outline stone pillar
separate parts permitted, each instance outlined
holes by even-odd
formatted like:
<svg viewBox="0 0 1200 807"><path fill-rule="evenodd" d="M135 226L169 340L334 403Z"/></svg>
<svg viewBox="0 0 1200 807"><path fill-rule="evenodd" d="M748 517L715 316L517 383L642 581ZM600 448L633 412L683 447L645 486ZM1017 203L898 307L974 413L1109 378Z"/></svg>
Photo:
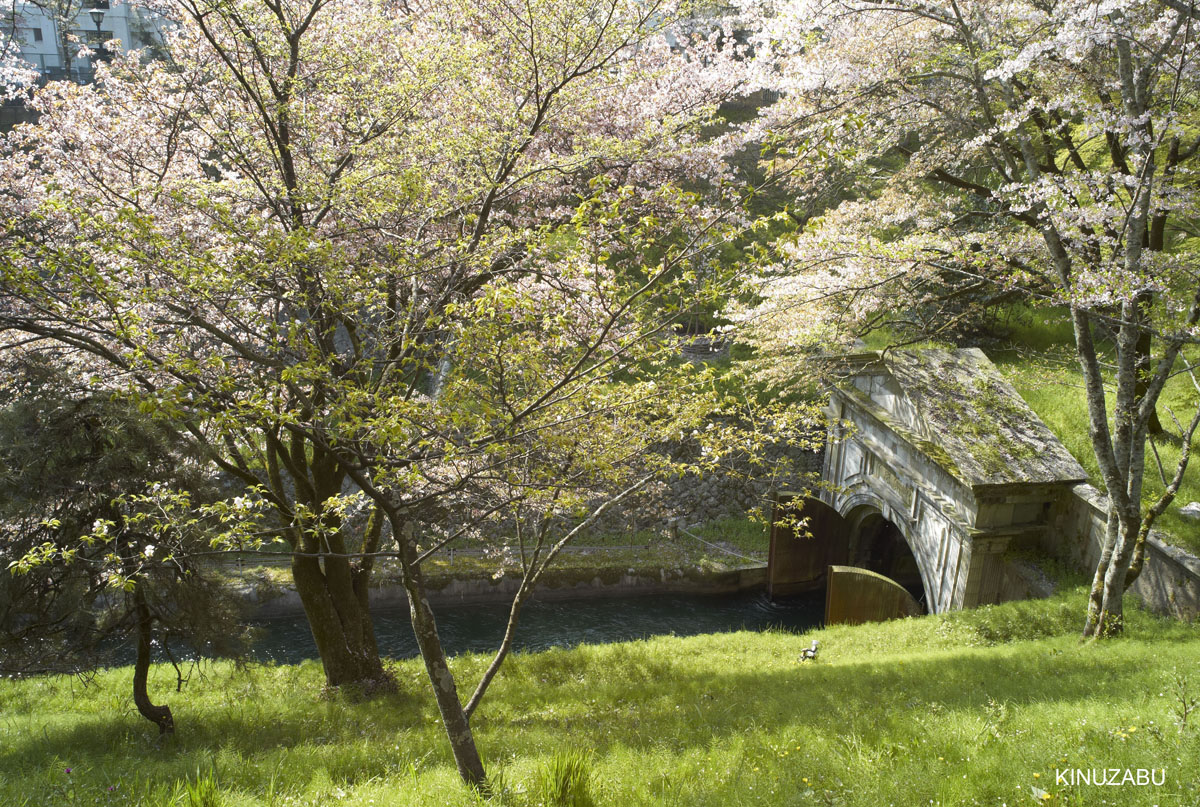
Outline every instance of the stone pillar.
<svg viewBox="0 0 1200 807"><path fill-rule="evenodd" d="M1004 564L1002 556L1011 539L1011 535L996 535L983 532L973 531L964 545L966 572L960 579L961 597L956 597L955 608L969 608L998 602L1004 574Z"/></svg>

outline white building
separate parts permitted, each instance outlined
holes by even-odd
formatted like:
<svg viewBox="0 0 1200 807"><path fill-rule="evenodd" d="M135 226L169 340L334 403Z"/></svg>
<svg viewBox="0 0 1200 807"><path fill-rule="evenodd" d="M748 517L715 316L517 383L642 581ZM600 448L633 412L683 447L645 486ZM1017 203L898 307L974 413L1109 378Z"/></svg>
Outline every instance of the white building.
<svg viewBox="0 0 1200 807"><path fill-rule="evenodd" d="M15 32L22 59L31 63L49 80L69 77L79 81L89 81L93 74L93 59L76 56L82 42L103 58L102 44L113 39L119 40L122 49L139 48L159 49L162 41L160 33L161 18L133 3L125 2L110 4L109 0L40 0L36 2L8 1L6 11L0 13L6 26Z"/></svg>

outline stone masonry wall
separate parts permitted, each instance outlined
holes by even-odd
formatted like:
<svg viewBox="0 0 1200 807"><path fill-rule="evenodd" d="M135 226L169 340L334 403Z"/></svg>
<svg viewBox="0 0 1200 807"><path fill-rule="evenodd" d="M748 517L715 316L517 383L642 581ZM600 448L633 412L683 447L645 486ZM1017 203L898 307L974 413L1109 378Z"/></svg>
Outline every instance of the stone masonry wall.
<svg viewBox="0 0 1200 807"><path fill-rule="evenodd" d="M704 523L731 516L741 516L754 507L769 505L768 499L775 490L796 490L811 487L820 475L823 459L823 451L807 451L779 444L768 447L766 454L769 461L777 459L781 455L786 455L794 472L786 479L759 479L746 462L736 463L730 471L711 473L701 477L691 473L670 482L669 509L688 524Z"/></svg>
<svg viewBox="0 0 1200 807"><path fill-rule="evenodd" d="M610 507L588 531L595 535L620 535L642 530L664 531L674 524L685 526L703 524L729 517L741 518L756 506L769 508L771 495L778 490L809 490L819 481L823 460L823 450L806 450L781 441L765 446L766 466L787 467L789 472L783 477L763 477L759 469L752 466L746 456L729 455L723 467L700 475L690 472L672 480L656 482L617 505ZM497 521L485 527L485 534L492 537L512 536L513 529L507 521ZM582 535L576 541L576 545L587 545L588 535ZM597 499L588 509L602 503L603 499Z"/></svg>
<svg viewBox="0 0 1200 807"><path fill-rule="evenodd" d="M1200 617L1200 559L1182 550L1164 543L1152 533L1147 542L1145 567L1131 590L1151 610L1189 620ZM1050 528L1044 539L1044 550L1075 566L1087 570L1094 569L1100 555L1106 526L1106 497L1090 484L1080 484L1056 504L1050 515Z"/></svg>

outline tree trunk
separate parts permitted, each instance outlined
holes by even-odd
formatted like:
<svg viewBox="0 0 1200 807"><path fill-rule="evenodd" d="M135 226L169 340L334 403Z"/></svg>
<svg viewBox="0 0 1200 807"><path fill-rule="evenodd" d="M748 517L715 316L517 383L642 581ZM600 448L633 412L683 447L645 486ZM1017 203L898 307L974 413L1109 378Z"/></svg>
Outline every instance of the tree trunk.
<svg viewBox="0 0 1200 807"><path fill-rule="evenodd" d="M1094 636L1098 638L1107 638L1120 635L1124 630L1123 611L1123 597L1125 589L1125 579L1128 572L1128 553L1122 552L1109 567L1104 581L1104 595Z"/></svg>
<svg viewBox="0 0 1200 807"><path fill-rule="evenodd" d="M1110 512L1110 521L1115 518L1118 523L1115 549L1104 575L1101 600L1092 629L1091 638L1107 638L1119 635L1124 631L1123 610L1123 598L1126 588L1126 579L1130 569L1130 563L1137 537L1137 524Z"/></svg>
<svg viewBox="0 0 1200 807"><path fill-rule="evenodd" d="M1113 553L1116 545L1119 526L1115 510L1110 504L1104 540L1100 557L1095 570L1088 601L1087 617L1083 634L1084 638L1097 638L1102 635L1101 630L1105 596L1105 583L1109 569L1112 564Z"/></svg>
<svg viewBox="0 0 1200 807"><path fill-rule="evenodd" d="M311 523L301 523L291 506L282 506L281 515L295 523L286 536L294 552L291 565L293 579L324 668L327 686L362 685L369 692L391 683L381 664L369 608L369 583L372 570L371 557L363 557L357 567L350 560L338 515L328 512L323 503L340 494L345 475L335 457L315 446L309 446L295 433L286 439L268 427L262 432L267 448L267 472L271 490L278 502L287 502L293 495L317 516ZM373 514L364 537L364 553L377 552L381 520ZM286 471L292 485L285 484L282 472Z"/></svg>
<svg viewBox="0 0 1200 807"><path fill-rule="evenodd" d="M1149 387L1149 377L1151 373L1151 365L1152 335L1150 329L1147 327L1139 333L1136 349L1136 365L1137 379L1135 396L1139 403L1144 399ZM1152 436L1158 437L1164 433L1164 429L1158 416L1156 408L1150 412L1149 419L1147 423L1147 431Z"/></svg>
<svg viewBox="0 0 1200 807"><path fill-rule="evenodd" d="M362 628L364 644L367 651L377 658L379 654L377 640L369 608L370 580L374 570L374 554L380 550L383 523L386 517L380 508L376 507L372 511L367 524L363 549L363 556L356 565L351 565L351 585L360 608L365 617Z"/></svg>
<svg viewBox="0 0 1200 807"><path fill-rule="evenodd" d="M387 683L388 678L379 657L364 584L359 591L355 590L353 571L345 558L319 558L304 554L293 555L292 566L293 578L307 617L325 672L327 685L334 687L357 684L372 690Z"/></svg>
<svg viewBox="0 0 1200 807"><path fill-rule="evenodd" d="M1123 600L1127 577L1138 540L1146 436L1146 426L1139 412L1150 385L1138 390L1148 376L1148 355L1141 350L1141 338L1146 332L1138 323L1145 300L1133 300L1122 305L1122 322L1116 341L1115 395L1112 404L1113 431L1106 435L1103 428L1107 406L1104 388L1097 377L1089 378L1088 397L1091 434L1107 488L1109 502L1104 546L1093 580L1084 635L1090 638L1106 638L1123 633ZM1085 371L1096 375L1094 355L1089 353L1084 362ZM1084 345L1076 338L1082 357Z"/></svg>
<svg viewBox="0 0 1200 807"><path fill-rule="evenodd" d="M133 682L133 695L135 704L140 714L148 720L158 726L160 735L174 734L173 716L169 706L153 704L149 697L147 687L152 645L152 626L153 618L147 604L140 580L134 588L133 595L137 633L137 649Z"/></svg>
<svg viewBox="0 0 1200 807"><path fill-rule="evenodd" d="M408 595L413 629L427 671L460 778L471 787L486 789L486 774L474 740L468 716L463 707L438 634L435 618L426 596L420 568L414 561L411 541L401 539L403 583ZM394 532L399 536L400 532L393 523Z"/></svg>
<svg viewBox="0 0 1200 807"><path fill-rule="evenodd" d="M473 714L510 651L514 640L519 615L528 594L532 589L532 582L527 572L511 604L509 617L501 644L465 708L465 713L469 720Z"/></svg>

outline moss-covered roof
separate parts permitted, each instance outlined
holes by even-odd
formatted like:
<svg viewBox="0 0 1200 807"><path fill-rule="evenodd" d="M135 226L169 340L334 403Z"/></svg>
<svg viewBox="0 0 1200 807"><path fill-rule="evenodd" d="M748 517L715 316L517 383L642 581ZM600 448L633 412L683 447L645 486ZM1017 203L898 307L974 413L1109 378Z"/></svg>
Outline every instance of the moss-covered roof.
<svg viewBox="0 0 1200 807"><path fill-rule="evenodd" d="M878 396L871 396L888 422L930 458L970 486L1079 482L1087 479L1086 472L984 354L978 349L944 350L930 349L915 351L889 351L881 355L856 357L854 376L888 376L902 401L880 404ZM850 396L858 399L863 393L848 384L847 389L859 394Z"/></svg>

